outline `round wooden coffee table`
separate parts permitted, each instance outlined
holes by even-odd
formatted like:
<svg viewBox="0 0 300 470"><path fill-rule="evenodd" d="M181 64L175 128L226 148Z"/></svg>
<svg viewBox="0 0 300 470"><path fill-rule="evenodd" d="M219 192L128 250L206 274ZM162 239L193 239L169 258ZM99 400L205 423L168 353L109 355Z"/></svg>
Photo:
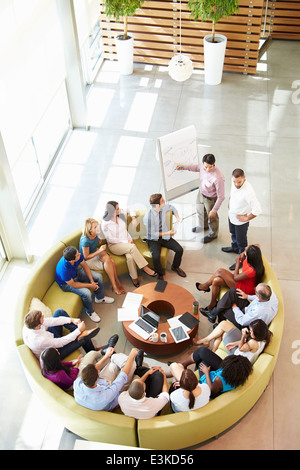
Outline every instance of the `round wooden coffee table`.
<svg viewBox="0 0 300 470"><path fill-rule="evenodd" d="M196 335L198 324L188 332L190 339L177 344L169 331L169 324L167 320L168 317L181 315L187 312L193 314L193 302L196 300L191 293L182 287L168 282L163 293L153 290L157 283L149 283L134 290L134 293L143 294L143 299L141 303L156 313L167 312L167 315L162 314L157 332L159 336L158 341L155 343L149 340L145 340L131 329L128 327L133 321L123 321L123 327L124 333L126 337L134 347L141 349L148 353L155 355L171 355L185 348L190 343L192 338ZM163 332L167 333L167 343L161 342L159 334ZM199 320L199 310L197 315L192 315ZM140 306L139 313L141 308Z"/></svg>

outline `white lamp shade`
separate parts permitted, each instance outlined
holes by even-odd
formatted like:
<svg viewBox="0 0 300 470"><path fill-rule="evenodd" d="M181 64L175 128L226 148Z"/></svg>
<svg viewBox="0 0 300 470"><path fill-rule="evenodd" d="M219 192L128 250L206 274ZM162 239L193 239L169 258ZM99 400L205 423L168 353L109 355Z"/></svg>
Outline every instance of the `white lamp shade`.
<svg viewBox="0 0 300 470"><path fill-rule="evenodd" d="M190 78L191 75L193 71L193 66L192 62L188 57L184 55L179 54L174 56L171 60L168 65L168 70L170 77L176 81L184 81Z"/></svg>

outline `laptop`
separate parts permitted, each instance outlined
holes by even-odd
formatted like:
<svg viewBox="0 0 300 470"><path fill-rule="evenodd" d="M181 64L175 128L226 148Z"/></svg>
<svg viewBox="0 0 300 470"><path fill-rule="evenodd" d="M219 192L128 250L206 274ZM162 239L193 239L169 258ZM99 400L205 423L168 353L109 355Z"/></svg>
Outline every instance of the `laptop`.
<svg viewBox="0 0 300 470"><path fill-rule="evenodd" d="M147 340L153 332L157 331L159 323L160 317L155 313L142 304L141 309L140 317L128 326L132 329L132 330L144 339Z"/></svg>

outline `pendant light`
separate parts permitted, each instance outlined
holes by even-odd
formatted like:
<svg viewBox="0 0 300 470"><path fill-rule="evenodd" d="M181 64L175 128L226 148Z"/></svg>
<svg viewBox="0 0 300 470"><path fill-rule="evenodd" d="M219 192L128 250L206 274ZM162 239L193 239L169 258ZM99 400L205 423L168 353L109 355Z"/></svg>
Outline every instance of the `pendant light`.
<svg viewBox="0 0 300 470"><path fill-rule="evenodd" d="M190 78L193 71L193 65L191 60L185 55L181 54L181 0L180 1L180 53L174 56L171 60L168 65L168 70L170 77L176 81L184 81Z"/></svg>

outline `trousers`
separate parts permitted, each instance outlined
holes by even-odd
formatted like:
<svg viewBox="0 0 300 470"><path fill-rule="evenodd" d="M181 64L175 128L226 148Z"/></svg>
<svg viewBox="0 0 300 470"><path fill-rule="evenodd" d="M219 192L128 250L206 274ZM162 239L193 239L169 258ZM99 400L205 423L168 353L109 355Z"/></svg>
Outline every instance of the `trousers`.
<svg viewBox="0 0 300 470"><path fill-rule="evenodd" d="M153 260L154 269L157 274L161 276L163 275L163 269L161 263L160 256L162 247L165 247L175 252L173 260L172 267L177 268L180 266L183 254L183 248L175 239L171 238L167 240L163 239L162 237L157 240L147 240L149 249L151 253Z"/></svg>

